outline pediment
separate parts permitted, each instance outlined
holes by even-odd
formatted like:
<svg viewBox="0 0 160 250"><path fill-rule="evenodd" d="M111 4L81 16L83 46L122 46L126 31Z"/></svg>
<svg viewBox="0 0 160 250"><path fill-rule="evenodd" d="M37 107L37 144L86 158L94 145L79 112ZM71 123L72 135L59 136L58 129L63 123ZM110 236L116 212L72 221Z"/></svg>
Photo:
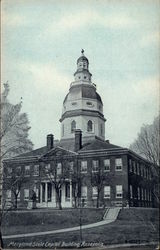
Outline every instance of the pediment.
<svg viewBox="0 0 160 250"><path fill-rule="evenodd" d="M47 158L49 159L54 158L69 157L77 155L77 153L73 151L67 150L61 147L58 146L54 148L49 151L42 156L41 159L45 159Z"/></svg>

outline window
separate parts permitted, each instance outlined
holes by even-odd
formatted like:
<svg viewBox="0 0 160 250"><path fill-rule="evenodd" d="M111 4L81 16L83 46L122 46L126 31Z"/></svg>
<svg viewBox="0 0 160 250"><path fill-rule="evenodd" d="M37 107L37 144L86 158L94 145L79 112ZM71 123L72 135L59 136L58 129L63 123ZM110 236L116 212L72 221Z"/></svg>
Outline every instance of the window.
<svg viewBox="0 0 160 250"><path fill-rule="evenodd" d="M34 176L39 176L39 165L34 165Z"/></svg>
<svg viewBox="0 0 160 250"><path fill-rule="evenodd" d="M136 163L137 162L133 161L133 171L136 175Z"/></svg>
<svg viewBox="0 0 160 250"><path fill-rule="evenodd" d="M138 162L137 165L137 175L140 175L140 167Z"/></svg>
<svg viewBox="0 0 160 250"><path fill-rule="evenodd" d="M92 172L98 172L99 167L99 163L98 160L93 160L92 163Z"/></svg>
<svg viewBox="0 0 160 250"><path fill-rule="evenodd" d="M140 188L138 186L137 190L138 196L138 200L140 200Z"/></svg>
<svg viewBox="0 0 160 250"><path fill-rule="evenodd" d="M64 124L62 124L62 136L64 136Z"/></svg>
<svg viewBox="0 0 160 250"><path fill-rule="evenodd" d="M105 159L104 162L104 170L105 172L110 171L110 159Z"/></svg>
<svg viewBox="0 0 160 250"><path fill-rule="evenodd" d="M57 175L60 175L62 172L62 165L63 164L59 163L57 165Z"/></svg>
<svg viewBox="0 0 160 250"><path fill-rule="evenodd" d="M52 191L52 187L51 183L47 183L47 192L48 190L47 195L48 193L47 201L50 202L51 201Z"/></svg>
<svg viewBox="0 0 160 250"><path fill-rule="evenodd" d="M144 190L145 189L141 188L141 195L143 201L144 199Z"/></svg>
<svg viewBox="0 0 160 250"><path fill-rule="evenodd" d="M133 196L133 188L131 184L130 186L130 197L132 200Z"/></svg>
<svg viewBox="0 0 160 250"><path fill-rule="evenodd" d="M70 183L68 182L66 182L65 189L65 197L66 199L70 199Z"/></svg>
<svg viewBox="0 0 160 250"><path fill-rule="evenodd" d="M92 187L92 196L93 200L95 198L97 198L98 194L98 192L97 187Z"/></svg>
<svg viewBox="0 0 160 250"><path fill-rule="evenodd" d="M73 106L77 105L77 102L73 102L72 105Z"/></svg>
<svg viewBox="0 0 160 250"><path fill-rule="evenodd" d="M81 198L86 199L87 197L87 186L82 186L81 189Z"/></svg>
<svg viewBox="0 0 160 250"><path fill-rule="evenodd" d="M47 173L48 172L51 170L51 165L49 163L45 165L45 169Z"/></svg>
<svg viewBox="0 0 160 250"><path fill-rule="evenodd" d="M93 103L91 102L87 102L85 103L89 106L93 106Z"/></svg>
<svg viewBox="0 0 160 250"><path fill-rule="evenodd" d="M100 132L102 136L103 134L103 124L101 124L100 127Z"/></svg>
<svg viewBox="0 0 160 250"><path fill-rule="evenodd" d="M17 200L20 200L20 191L16 190L16 193L18 193Z"/></svg>
<svg viewBox="0 0 160 250"><path fill-rule="evenodd" d="M73 170L74 164L73 162L69 162L69 168L70 172L72 172L73 174L74 168Z"/></svg>
<svg viewBox="0 0 160 250"><path fill-rule="evenodd" d="M144 189L144 199L147 200L147 191L148 190Z"/></svg>
<svg viewBox="0 0 160 250"><path fill-rule="evenodd" d="M7 190L6 192L6 196L9 201L11 198L11 190Z"/></svg>
<svg viewBox="0 0 160 250"><path fill-rule="evenodd" d="M16 176L20 176L21 174L21 167L20 166L16 168Z"/></svg>
<svg viewBox="0 0 160 250"><path fill-rule="evenodd" d="M110 199L110 186L104 186L104 198Z"/></svg>
<svg viewBox="0 0 160 250"><path fill-rule="evenodd" d="M87 130L88 132L92 132L93 130L93 123L90 119L87 124Z"/></svg>
<svg viewBox="0 0 160 250"><path fill-rule="evenodd" d="M133 160L129 159L129 172L132 172L132 161Z"/></svg>
<svg viewBox="0 0 160 250"><path fill-rule="evenodd" d="M30 166L25 166L25 176L29 176L30 174Z"/></svg>
<svg viewBox="0 0 160 250"><path fill-rule="evenodd" d="M7 177L10 177L12 174L12 169L13 168L9 167L7 169Z"/></svg>
<svg viewBox="0 0 160 250"><path fill-rule="evenodd" d="M36 200L39 201L39 190L40 189L36 188L36 186L34 186L34 191L36 194Z"/></svg>
<svg viewBox="0 0 160 250"><path fill-rule="evenodd" d="M81 173L87 173L87 161L81 161Z"/></svg>
<svg viewBox="0 0 160 250"><path fill-rule="evenodd" d="M120 158L116 158L115 163L115 170L117 171L121 171L122 169L122 159Z"/></svg>
<svg viewBox="0 0 160 250"><path fill-rule="evenodd" d="M24 189L24 200L28 200L29 198L29 189Z"/></svg>
<svg viewBox="0 0 160 250"><path fill-rule="evenodd" d="M122 198L122 185L116 185L116 198Z"/></svg>
<svg viewBox="0 0 160 250"><path fill-rule="evenodd" d="M73 133L74 132L76 128L76 123L74 119L71 123L71 133Z"/></svg>

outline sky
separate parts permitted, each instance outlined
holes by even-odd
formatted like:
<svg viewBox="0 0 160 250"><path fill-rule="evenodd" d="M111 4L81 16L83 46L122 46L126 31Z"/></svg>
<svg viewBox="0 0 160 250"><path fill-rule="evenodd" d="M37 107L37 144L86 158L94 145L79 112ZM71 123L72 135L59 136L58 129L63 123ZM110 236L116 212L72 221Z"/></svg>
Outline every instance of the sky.
<svg viewBox="0 0 160 250"><path fill-rule="evenodd" d="M73 75L76 70L76 62L83 47L85 56L89 59L89 69L92 74L92 80L97 86L97 92L101 95L104 106L104 115L106 119L106 138L112 143L120 146L127 147L134 141L143 124L151 124L159 111L159 103L160 35L160 1L156 0L84 0L78 1L74 0L2 0L2 40L1 44L2 50L1 60L2 84L8 81L10 88L9 100L13 103L19 102L22 96L23 100L22 112L27 112L31 128L29 136L36 148L46 145L46 135L50 133L54 134L55 139L60 139L60 119L62 111L62 103L69 89L70 84L74 79Z"/></svg>

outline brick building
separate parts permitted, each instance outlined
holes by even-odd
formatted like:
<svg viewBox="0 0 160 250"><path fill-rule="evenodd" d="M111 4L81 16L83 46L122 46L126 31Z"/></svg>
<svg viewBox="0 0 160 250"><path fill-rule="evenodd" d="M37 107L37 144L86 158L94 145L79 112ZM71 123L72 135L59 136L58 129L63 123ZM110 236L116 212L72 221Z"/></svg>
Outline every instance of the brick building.
<svg viewBox="0 0 160 250"><path fill-rule="evenodd" d="M4 174L5 178L4 183L4 195L8 202L14 202L16 194L18 206L27 207L34 194L36 194L36 203L37 207L56 207L61 205L63 207L73 207L81 205L89 207L95 206L99 207L110 206L136 206L151 207L155 206L152 170L152 164L138 155L126 148L114 145L105 139L105 119L103 113L103 103L100 96L96 91L96 86L91 79L92 75L89 71L89 61L84 55L83 49L82 54L77 61L77 69L74 75L75 79L70 85L69 93L66 96L63 103L62 115L60 119L61 125L61 137L60 141L54 140L53 134L47 135L46 146L4 161ZM14 181L18 179L17 186L13 186Z"/></svg>

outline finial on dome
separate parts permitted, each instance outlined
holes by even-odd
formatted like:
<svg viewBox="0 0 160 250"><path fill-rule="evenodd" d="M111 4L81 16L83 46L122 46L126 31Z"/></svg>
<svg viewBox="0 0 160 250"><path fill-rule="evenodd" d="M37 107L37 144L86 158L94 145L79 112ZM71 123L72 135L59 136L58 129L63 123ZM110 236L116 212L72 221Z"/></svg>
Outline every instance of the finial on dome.
<svg viewBox="0 0 160 250"><path fill-rule="evenodd" d="M81 50L82 55L84 55L84 49Z"/></svg>

